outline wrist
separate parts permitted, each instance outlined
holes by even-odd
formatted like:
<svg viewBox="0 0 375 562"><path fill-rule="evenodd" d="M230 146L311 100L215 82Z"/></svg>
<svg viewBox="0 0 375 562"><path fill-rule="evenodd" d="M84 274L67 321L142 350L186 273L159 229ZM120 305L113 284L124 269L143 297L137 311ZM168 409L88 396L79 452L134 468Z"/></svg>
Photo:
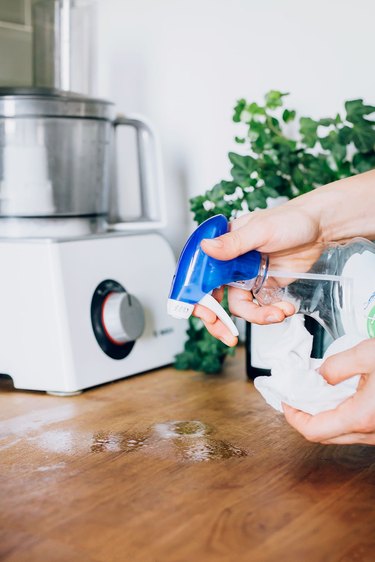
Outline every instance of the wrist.
<svg viewBox="0 0 375 562"><path fill-rule="evenodd" d="M338 241L355 237L360 236L370 239L373 239L375 235L375 227L373 218L375 215L375 199L374 195L375 170L340 180L316 190L320 195L322 208L321 223L321 228L323 240L328 241Z"/></svg>
<svg viewBox="0 0 375 562"><path fill-rule="evenodd" d="M318 188L312 191L298 197L290 201L290 205L299 209L300 212L309 218L311 222L315 225L316 241L324 243L328 241L333 240L332 235L332 226L333 218L331 214L331 209L337 208L337 195L334 191L330 189L331 185L327 185L322 188Z"/></svg>
<svg viewBox="0 0 375 562"><path fill-rule="evenodd" d="M319 212L319 241L326 243L340 240L346 237L345 233L345 229L347 221L347 217L343 211L343 193L336 183L334 183L318 188L315 192L320 205Z"/></svg>
<svg viewBox="0 0 375 562"><path fill-rule="evenodd" d="M375 215L375 199L374 195L375 183L375 170L356 176L346 178L318 188L289 202L296 206L309 215L316 224L317 232L317 241L324 242L338 241L359 236L375 239L375 227L373 219Z"/></svg>

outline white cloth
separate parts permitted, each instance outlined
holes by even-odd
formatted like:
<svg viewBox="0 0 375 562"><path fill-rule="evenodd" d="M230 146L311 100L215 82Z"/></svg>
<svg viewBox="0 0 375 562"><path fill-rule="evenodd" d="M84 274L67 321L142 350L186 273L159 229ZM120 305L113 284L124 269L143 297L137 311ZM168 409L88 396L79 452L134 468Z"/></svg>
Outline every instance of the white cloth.
<svg viewBox="0 0 375 562"><path fill-rule="evenodd" d="M256 378L254 382L255 387L262 395L268 404L282 413L282 402L308 413L315 414L327 410L333 409L356 392L359 380L359 374L335 385L327 383L317 370L325 358L350 348L359 343L363 338L351 335L344 336L336 340L328 347L323 360L310 359L313 338L304 326L304 318L300 315L296 315L285 320L285 330L277 344L268 350L266 359L271 368L271 376L261 376Z"/></svg>

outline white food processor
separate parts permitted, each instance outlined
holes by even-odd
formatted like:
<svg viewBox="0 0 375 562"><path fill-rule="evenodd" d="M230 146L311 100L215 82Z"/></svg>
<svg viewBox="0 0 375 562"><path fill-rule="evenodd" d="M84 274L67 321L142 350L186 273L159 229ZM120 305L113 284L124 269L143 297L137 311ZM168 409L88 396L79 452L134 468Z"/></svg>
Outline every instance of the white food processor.
<svg viewBox="0 0 375 562"><path fill-rule="evenodd" d="M149 126L139 119L128 118L114 119L112 103L49 90L20 90L0 89L0 260L3 268L0 277L0 372L11 376L15 387L66 394L169 364L181 348L184 329L169 319L164 305L175 264L174 252L157 230L164 224L163 193L156 140ZM133 222L109 223L110 163L116 129L119 125L133 127L137 136L143 215Z"/></svg>
<svg viewBox="0 0 375 562"><path fill-rule="evenodd" d="M29 88L0 88L0 373L11 377L15 388L44 391L56 394L69 395L87 388L170 364L181 349L185 327L170 319L165 309L170 280L176 264L172 249L159 231L165 224L165 204L158 143L152 128L141 117L115 117L115 106L110 102L63 90L55 75L51 84ZM140 214L133 220L114 220L109 206L119 191L112 178L117 129L121 126L133 129L135 134L139 182ZM47 42L43 45L39 33L38 58L34 63L34 70L44 66L43 54L50 56ZM70 7L66 1L48 3L49 7ZM67 67L60 64L63 57L54 56L54 69ZM38 18L47 13L46 2L41 2ZM56 41L62 29L47 35Z"/></svg>

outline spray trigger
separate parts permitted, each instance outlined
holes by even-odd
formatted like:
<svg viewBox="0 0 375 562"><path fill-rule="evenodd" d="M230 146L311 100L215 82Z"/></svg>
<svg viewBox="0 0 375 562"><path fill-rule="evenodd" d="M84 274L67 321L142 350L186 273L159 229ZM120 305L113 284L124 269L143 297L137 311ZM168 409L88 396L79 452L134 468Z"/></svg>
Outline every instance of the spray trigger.
<svg viewBox="0 0 375 562"><path fill-rule="evenodd" d="M238 330L231 318L217 300L209 294L206 294L198 303L213 311L217 316L231 332L236 338L239 334Z"/></svg>

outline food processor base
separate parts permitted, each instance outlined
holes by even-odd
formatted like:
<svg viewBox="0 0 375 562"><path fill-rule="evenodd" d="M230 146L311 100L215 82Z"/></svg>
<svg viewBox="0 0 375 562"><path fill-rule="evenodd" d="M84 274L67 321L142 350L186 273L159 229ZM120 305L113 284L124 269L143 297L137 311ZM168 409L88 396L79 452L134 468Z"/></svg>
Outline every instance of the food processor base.
<svg viewBox="0 0 375 562"><path fill-rule="evenodd" d="M61 395L69 395L97 385L150 370L173 362L174 355L182 349L186 325L167 316L165 304L168 295L169 283L175 268L175 261L171 248L162 236L153 233L135 234L105 233L107 234L70 239L0 239L0 256L2 267L0 279L0 372L12 377L15 388L44 391ZM120 341L113 340L109 327L99 326L104 314L93 314L94 295L99 295L102 287L109 287L106 297L118 292L120 286L130 302L137 303L137 308L127 308L128 312L121 311L125 337ZM110 320L116 327L116 307ZM143 332L137 337L136 325ZM102 339L108 337L108 346L104 345Z"/></svg>

